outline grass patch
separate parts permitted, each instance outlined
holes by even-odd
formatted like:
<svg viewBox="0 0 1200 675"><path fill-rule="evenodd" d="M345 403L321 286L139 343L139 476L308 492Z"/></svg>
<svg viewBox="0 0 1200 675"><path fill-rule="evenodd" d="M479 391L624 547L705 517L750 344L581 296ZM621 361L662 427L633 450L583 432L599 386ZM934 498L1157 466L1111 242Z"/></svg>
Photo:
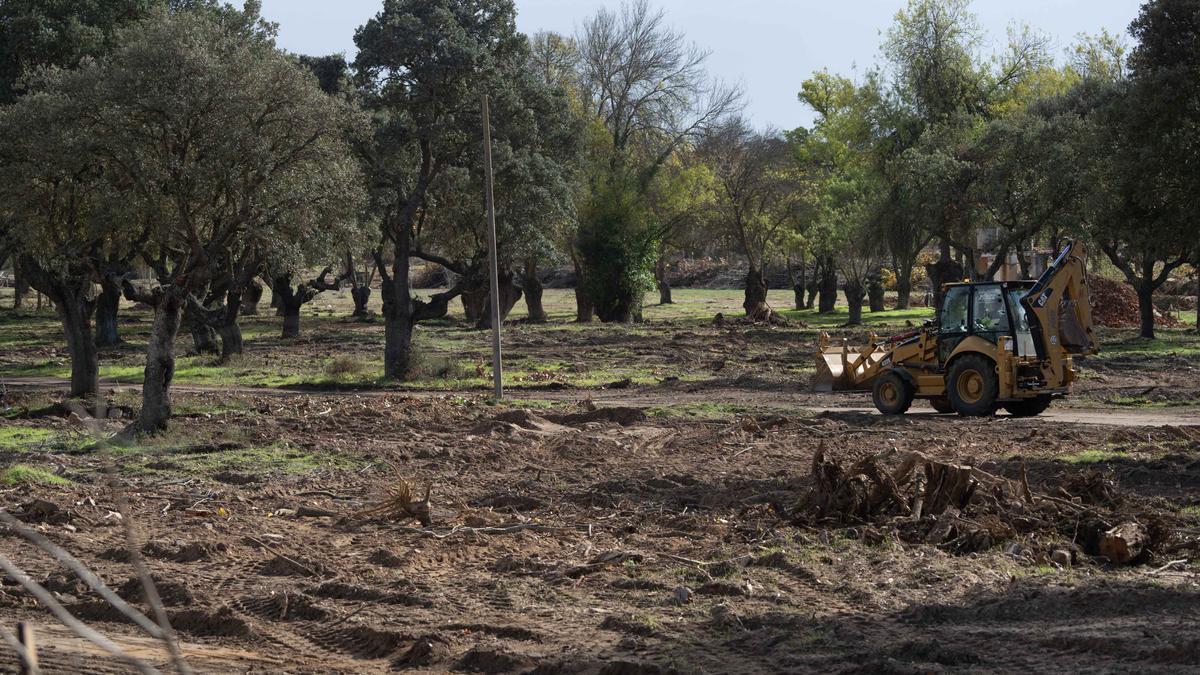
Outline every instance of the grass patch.
<svg viewBox="0 0 1200 675"><path fill-rule="evenodd" d="M17 451L25 451L31 446L48 444L57 436L54 431L35 427L21 426L0 427L0 450Z"/></svg>
<svg viewBox="0 0 1200 675"><path fill-rule="evenodd" d="M0 483L7 485L37 484L44 485L58 485L62 486L73 485L72 481L41 468L20 464L8 467L0 475Z"/></svg>
<svg viewBox="0 0 1200 675"><path fill-rule="evenodd" d="M1107 450L1092 449L1094 450L1087 450L1077 453L1060 457L1060 460L1068 463L1077 465L1098 463L1108 461L1125 455L1123 453Z"/></svg>
<svg viewBox="0 0 1200 675"><path fill-rule="evenodd" d="M280 444L270 446L239 448L198 452L188 448L167 449L151 446L122 449L121 454L126 456L122 464L125 472L141 473L162 471L173 475L184 474L205 475L225 471L251 474L262 477L270 475L299 475L326 469L356 470L367 464L362 459L341 453L322 452L316 453Z"/></svg>

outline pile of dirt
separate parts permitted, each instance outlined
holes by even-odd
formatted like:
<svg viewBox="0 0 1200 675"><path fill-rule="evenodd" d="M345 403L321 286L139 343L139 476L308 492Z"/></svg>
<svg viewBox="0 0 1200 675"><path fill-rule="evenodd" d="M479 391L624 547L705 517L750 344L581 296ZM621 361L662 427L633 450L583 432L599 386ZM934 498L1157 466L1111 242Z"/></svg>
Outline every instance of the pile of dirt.
<svg viewBox="0 0 1200 675"><path fill-rule="evenodd" d="M884 528L905 543L934 545L950 553L966 554L1001 547L1025 558L1065 565L1086 557L1114 564L1141 564L1179 546L1170 517L1150 505L1125 499L1103 473L1090 472L1065 478L1051 495L1032 491L1022 469L1020 480L997 476L967 464L938 461L917 452L901 453L893 451L861 457L845 464L827 457L823 445L812 458L812 488L795 507L794 520L803 525ZM872 536L884 538L877 529Z"/></svg>
<svg viewBox="0 0 1200 675"><path fill-rule="evenodd" d="M1128 328L1140 326L1140 315L1137 295L1132 287L1125 283L1098 276L1094 276L1089 279L1091 305L1094 322L1098 325L1116 328ZM1155 310L1155 325L1170 327L1181 325L1175 317Z"/></svg>

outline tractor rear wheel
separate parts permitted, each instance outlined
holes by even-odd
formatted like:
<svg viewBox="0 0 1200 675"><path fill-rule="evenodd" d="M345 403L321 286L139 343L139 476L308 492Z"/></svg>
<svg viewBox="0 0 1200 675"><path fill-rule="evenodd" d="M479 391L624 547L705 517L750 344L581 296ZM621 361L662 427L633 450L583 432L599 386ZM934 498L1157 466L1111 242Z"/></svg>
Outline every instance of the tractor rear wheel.
<svg viewBox="0 0 1200 675"><path fill-rule="evenodd" d="M910 407L913 401L915 393L912 386L893 370L884 373L876 379L873 389L873 401L877 409L885 415L897 415L904 414Z"/></svg>
<svg viewBox="0 0 1200 675"><path fill-rule="evenodd" d="M949 398L945 397L939 397L928 400L931 406L938 414L949 414L955 412Z"/></svg>
<svg viewBox="0 0 1200 675"><path fill-rule="evenodd" d="M1051 406L1052 399L1050 396L1043 395L1032 398L1004 404L1003 408L1015 417L1033 417L1039 415Z"/></svg>
<svg viewBox="0 0 1200 675"><path fill-rule="evenodd" d="M988 416L995 413L999 386L998 379L993 363L981 355L969 354L956 360L950 370L947 382L948 397L955 411L963 416Z"/></svg>

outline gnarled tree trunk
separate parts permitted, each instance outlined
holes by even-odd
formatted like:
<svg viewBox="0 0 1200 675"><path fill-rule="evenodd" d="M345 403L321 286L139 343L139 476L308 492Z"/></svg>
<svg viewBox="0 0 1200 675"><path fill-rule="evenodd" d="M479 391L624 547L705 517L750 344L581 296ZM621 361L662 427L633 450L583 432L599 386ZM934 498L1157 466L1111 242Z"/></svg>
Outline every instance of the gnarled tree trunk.
<svg viewBox="0 0 1200 675"><path fill-rule="evenodd" d="M858 326L862 324L862 317L864 301L866 294L866 290L859 281L848 279L844 288L849 309L849 314L848 325Z"/></svg>
<svg viewBox="0 0 1200 675"><path fill-rule="evenodd" d="M372 292L370 287L365 285L358 285L351 289L351 294L354 304L353 317L361 318L370 316L370 311L368 307L369 302Z"/></svg>
<svg viewBox="0 0 1200 675"><path fill-rule="evenodd" d="M300 314L301 308L310 298L306 298L302 287L298 291L292 288L290 276L282 276L276 278L272 284L273 294L279 298L279 307L283 319L281 336L285 339L295 338L299 336L300 328Z"/></svg>
<svg viewBox="0 0 1200 675"><path fill-rule="evenodd" d="M100 284L102 289L96 303L96 317L95 342L98 347L108 347L117 345L121 343L118 324L118 315L121 296L121 288L115 279L103 278Z"/></svg>
<svg viewBox="0 0 1200 675"><path fill-rule="evenodd" d="M544 289L537 272L537 263L536 259L531 258L526 260L523 271L522 281L524 288L524 294L529 321L536 323L545 323L548 318L543 305L543 299Z"/></svg>
<svg viewBox="0 0 1200 675"><path fill-rule="evenodd" d="M595 308L591 297L587 292L585 280L585 271L577 254L572 250L572 259L576 280L574 291L576 303L576 323L591 323L595 317Z"/></svg>
<svg viewBox="0 0 1200 675"><path fill-rule="evenodd" d="M836 307L838 291L837 276L837 270L832 257L827 255L822 262L818 292L818 313L829 313L834 311Z"/></svg>
<svg viewBox="0 0 1200 675"><path fill-rule="evenodd" d="M238 319L243 306L243 291L232 285L227 292L226 303L217 330L221 340L221 359L223 363L235 356L243 353L243 338Z"/></svg>
<svg viewBox="0 0 1200 675"><path fill-rule="evenodd" d="M942 288L944 284L955 282L962 279L963 271L962 267L954 261L951 254L949 242L943 239L940 244L940 256L937 262L926 267L933 295L933 305L940 314L943 292Z"/></svg>
<svg viewBox="0 0 1200 675"><path fill-rule="evenodd" d="M523 294L522 289L516 285L513 272L502 266L498 272L499 292L500 297L499 307L501 325L505 321L513 308L520 300ZM492 327L490 290L485 286L483 297L483 305L482 312L475 324L477 329L488 329Z"/></svg>
<svg viewBox="0 0 1200 675"><path fill-rule="evenodd" d="M185 290L170 286L161 288L153 294L154 317L152 328L147 348L147 361L143 384L142 405L137 424L138 429L145 433L152 433L166 429L171 415L170 387L175 372L175 341L181 324ZM126 286L126 297L131 294Z"/></svg>
<svg viewBox="0 0 1200 675"><path fill-rule="evenodd" d="M896 308L901 310L910 308L911 303L912 283L912 262L898 264L895 266L896 276L897 305Z"/></svg>
<svg viewBox="0 0 1200 675"><path fill-rule="evenodd" d="M751 266L747 275L743 306L748 317L760 317L770 312L767 302L768 288L764 270Z"/></svg>
<svg viewBox="0 0 1200 675"><path fill-rule="evenodd" d="M885 290L882 281L882 275L881 270L876 269L868 276L868 285L867 292L870 312L881 312L886 310L885 297Z"/></svg>
<svg viewBox="0 0 1200 675"><path fill-rule="evenodd" d="M182 311L182 322L192 336L195 353L199 355L208 354L217 354L221 352L215 329L191 307L185 307Z"/></svg>
<svg viewBox="0 0 1200 675"><path fill-rule="evenodd" d="M258 314L258 305L264 293L264 285L253 279L242 294L241 314L247 316L253 316Z"/></svg>
<svg viewBox="0 0 1200 675"><path fill-rule="evenodd" d="M75 397L92 397L98 393L98 357L92 323L96 303L91 299L92 287L91 276L83 270L73 270L70 274L52 273L43 269L35 260L23 257L17 261L21 268L23 276L31 286L51 299L62 322L71 362L71 383L70 396Z"/></svg>
<svg viewBox="0 0 1200 675"><path fill-rule="evenodd" d="M665 255L660 255L655 267L655 278L660 297L660 304L664 305L669 304L673 304L672 291L668 276L668 267Z"/></svg>

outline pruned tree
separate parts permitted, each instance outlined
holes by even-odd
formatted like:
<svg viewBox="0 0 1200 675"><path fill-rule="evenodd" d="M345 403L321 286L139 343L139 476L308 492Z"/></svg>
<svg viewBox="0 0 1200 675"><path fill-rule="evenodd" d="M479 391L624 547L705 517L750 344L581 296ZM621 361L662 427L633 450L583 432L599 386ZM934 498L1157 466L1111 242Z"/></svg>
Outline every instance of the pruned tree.
<svg viewBox="0 0 1200 675"><path fill-rule="evenodd" d="M793 224L791 203L799 192L796 185L789 181L792 155L786 141L775 133L755 133L742 119L734 119L707 137L702 147L702 152L712 167L717 185L714 216L718 227L724 230L728 238L746 257L748 268L743 306L748 316L758 319L768 318L773 312L767 303L768 287L766 275L767 263L781 252L785 229Z"/></svg>

